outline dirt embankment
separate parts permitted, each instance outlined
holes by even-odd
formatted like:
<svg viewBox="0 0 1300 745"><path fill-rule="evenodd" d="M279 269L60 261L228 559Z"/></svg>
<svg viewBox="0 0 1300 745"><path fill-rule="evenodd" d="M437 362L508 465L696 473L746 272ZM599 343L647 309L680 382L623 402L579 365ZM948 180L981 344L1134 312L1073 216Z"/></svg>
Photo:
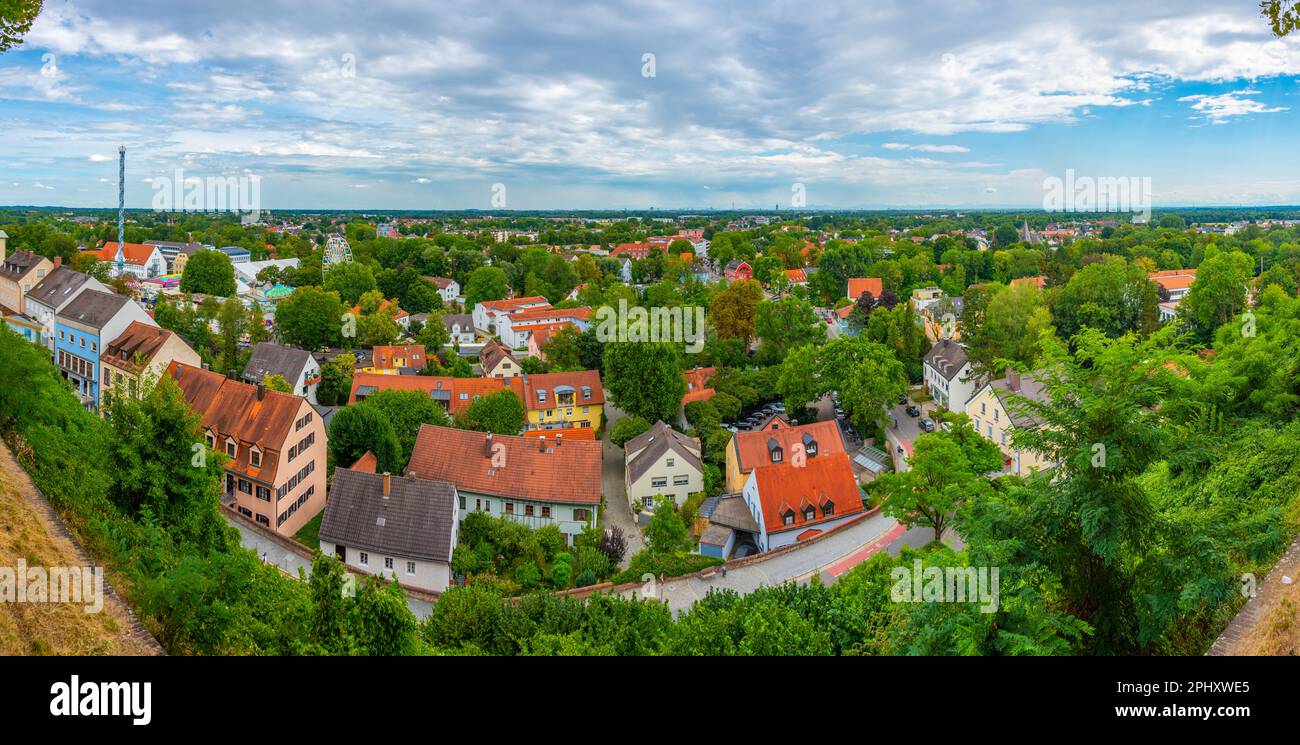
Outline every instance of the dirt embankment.
<svg viewBox="0 0 1300 745"><path fill-rule="evenodd" d="M9 582L9 588L0 586L0 655L162 655L162 650L106 582L102 581L102 608L96 612L86 612L86 604L69 602L17 602L17 583L24 581L15 575L21 567L92 567L96 564L73 538L63 523L16 461L7 446L0 442L0 582ZM39 583L48 593L53 587L49 582ZM30 575L23 589L26 595L31 581Z"/></svg>

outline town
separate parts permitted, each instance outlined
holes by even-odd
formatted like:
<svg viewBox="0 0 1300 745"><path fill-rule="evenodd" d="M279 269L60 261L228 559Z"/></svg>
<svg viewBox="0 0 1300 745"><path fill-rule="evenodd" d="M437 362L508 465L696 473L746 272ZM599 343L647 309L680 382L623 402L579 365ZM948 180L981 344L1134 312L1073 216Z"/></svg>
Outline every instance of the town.
<svg viewBox="0 0 1300 745"><path fill-rule="evenodd" d="M939 19L918 8L626 8L421 8L377 0L364 10L336 5L136 8L94 0L0 3L0 372L0 656L634 657L1294 656L1300 638L1300 190L1285 133L1300 67L1296 14L1275 3L1245 8L1065 8L1032 22L982 3ZM110 678L152 683L150 721L176 715L176 687L144 674ZM1155 681L1154 675L1108 671L1095 695L1129 695L1111 680Z"/></svg>

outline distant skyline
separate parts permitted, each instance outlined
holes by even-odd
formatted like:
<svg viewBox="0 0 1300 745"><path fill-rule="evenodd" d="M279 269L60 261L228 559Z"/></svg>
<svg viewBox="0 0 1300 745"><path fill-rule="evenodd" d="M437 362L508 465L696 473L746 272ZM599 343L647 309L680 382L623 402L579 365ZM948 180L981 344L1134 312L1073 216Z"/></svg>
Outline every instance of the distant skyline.
<svg viewBox="0 0 1300 745"><path fill-rule="evenodd" d="M23 45L0 57L0 204L109 209L116 205L117 145L128 147L127 206L147 209L154 194L149 180L182 169L191 177L260 175L262 208L313 210L619 210L787 210L801 183L807 209L1029 209L1042 203L1044 178L1065 175L1151 178L1154 208L1299 204L1300 38L1275 39L1253 1L1099 2L1050 7L1043 3L872 2L596 3L371 1L298 3L268 0L199 4L155 1L49 0ZM492 201L494 184L505 185L505 208Z"/></svg>

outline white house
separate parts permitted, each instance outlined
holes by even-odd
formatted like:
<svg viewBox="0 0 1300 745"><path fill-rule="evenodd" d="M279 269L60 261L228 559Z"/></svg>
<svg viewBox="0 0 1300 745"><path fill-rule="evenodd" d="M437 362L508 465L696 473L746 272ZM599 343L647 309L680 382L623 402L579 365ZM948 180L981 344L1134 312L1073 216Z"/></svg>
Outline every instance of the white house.
<svg viewBox="0 0 1300 745"><path fill-rule="evenodd" d="M435 285L444 304L461 302L460 286L454 279L442 277L426 277L425 279Z"/></svg>
<svg viewBox="0 0 1300 745"><path fill-rule="evenodd" d="M472 316L468 314L447 314L442 317L444 325L450 335L450 344L468 345L475 343L476 335Z"/></svg>
<svg viewBox="0 0 1300 745"><path fill-rule="evenodd" d="M140 279L159 277L167 273L167 262L158 245L124 243L120 245L115 241L105 243L102 247L84 252L92 254L98 259L109 263L112 277L130 273Z"/></svg>
<svg viewBox="0 0 1300 745"><path fill-rule="evenodd" d="M697 440L675 431L661 420L643 434L625 443L625 482L627 498L633 510L652 511L656 496L664 496L672 499L680 507L692 493L704 491L704 485L700 445Z"/></svg>
<svg viewBox="0 0 1300 745"><path fill-rule="evenodd" d="M336 557L352 570L398 581L402 584L435 593L444 591L451 585L451 556L458 539L458 492L453 484L408 476L394 476L338 467L334 474L319 532L321 553Z"/></svg>
<svg viewBox="0 0 1300 745"><path fill-rule="evenodd" d="M109 288L89 275L75 271L67 267L60 266L35 285L26 297L26 314L42 326L42 341L53 354L54 348L55 317L84 290L89 289L105 292L112 292Z"/></svg>
<svg viewBox="0 0 1300 745"><path fill-rule="evenodd" d="M751 537L759 551L768 551L812 538L840 527L864 511L861 494L846 452L807 457L802 466L792 458L778 464L757 467L750 474L741 492L743 498L758 526L758 534Z"/></svg>
<svg viewBox="0 0 1300 745"><path fill-rule="evenodd" d="M281 375L289 385L293 394L304 397L313 405L317 404L316 393L321 377L321 368L313 355L304 350L279 345L269 342L262 342L255 346L241 376L244 381L253 384L262 383L268 375Z"/></svg>
<svg viewBox="0 0 1300 745"><path fill-rule="evenodd" d="M963 413L967 404L975 393L975 383L972 379L972 370L964 347L956 341L948 339L939 339L923 359L923 378L926 389L939 405L952 412Z"/></svg>

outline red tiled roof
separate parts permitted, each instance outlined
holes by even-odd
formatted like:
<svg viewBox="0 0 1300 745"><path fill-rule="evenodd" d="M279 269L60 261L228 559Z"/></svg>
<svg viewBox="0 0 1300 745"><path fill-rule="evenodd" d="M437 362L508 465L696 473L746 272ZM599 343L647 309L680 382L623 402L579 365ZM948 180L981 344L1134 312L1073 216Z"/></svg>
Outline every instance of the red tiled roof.
<svg viewBox="0 0 1300 745"><path fill-rule="evenodd" d="M461 491L504 497L595 506L600 503L601 487L602 443L595 441L576 441L518 437L439 427L425 424L420 429L407 470L420 478L452 482Z"/></svg>
<svg viewBox="0 0 1300 745"><path fill-rule="evenodd" d="M153 245L125 243L123 251L125 263L134 265L143 266L157 248ZM94 254L102 261L115 261L118 245L117 241L105 242L101 248L87 250L81 253Z"/></svg>
<svg viewBox="0 0 1300 745"><path fill-rule="evenodd" d="M405 367L416 368L423 368L427 360L425 353L425 347L421 345L396 345L392 346L374 346L373 351L373 367L380 369L396 369L395 363L400 360L405 360Z"/></svg>
<svg viewBox="0 0 1300 745"><path fill-rule="evenodd" d="M227 466L265 483L274 483L281 451L304 407L311 408L302 397L266 389L258 400L258 386L233 380L214 372L172 361L167 371L183 391L187 404L200 415L204 432L215 430L218 436L217 449L224 449L224 441L228 436L238 440L237 459ZM255 444L262 450L261 468L251 467L249 460L250 446Z"/></svg>
<svg viewBox="0 0 1300 745"><path fill-rule="evenodd" d="M477 304L489 311L496 311L510 313L523 309L527 306L543 306L550 307L548 302L545 297L539 296L527 296L529 297L514 298L491 301L484 301Z"/></svg>
<svg viewBox="0 0 1300 745"><path fill-rule="evenodd" d="M528 430L523 433L523 437L531 439L561 439L565 441L596 441L595 430L589 427L574 427L560 430Z"/></svg>
<svg viewBox="0 0 1300 745"><path fill-rule="evenodd" d="M605 394L598 370L525 375L513 380L521 380L524 388L523 400L528 410L547 410L556 408L556 390L567 386L576 392L572 406L604 406ZM590 388L590 398L583 398L583 386ZM545 391L545 400L541 401L538 394Z"/></svg>
<svg viewBox="0 0 1300 745"><path fill-rule="evenodd" d="M102 361L115 367L138 373L150 364L157 353L173 335L171 331L137 321L133 321L119 336L104 346ZM137 365L137 355L140 361Z"/></svg>
<svg viewBox="0 0 1300 745"><path fill-rule="evenodd" d="M789 462L756 468L754 472L765 525L769 533L791 530L801 530L800 539L806 539L810 527L864 511L860 493L847 454L842 452L807 459L806 465L801 467ZM804 511L810 506L815 507L815 517L811 520L805 520ZM794 525L785 526L784 518L788 511L794 513ZM823 507L828 501L833 504L832 515L823 515Z"/></svg>
<svg viewBox="0 0 1300 745"><path fill-rule="evenodd" d="M1163 270L1148 275L1149 279L1161 285L1167 290L1187 289L1196 280L1196 269L1184 269L1182 270Z"/></svg>
<svg viewBox="0 0 1300 745"><path fill-rule="evenodd" d="M368 450L350 467L350 470L372 473L377 473L377 457L372 451Z"/></svg>
<svg viewBox="0 0 1300 745"><path fill-rule="evenodd" d="M592 310L588 307L583 307L564 309L557 309L549 308L533 308L518 311L510 314L512 327L530 324L531 322L543 323L557 319L564 319L589 320Z"/></svg>
<svg viewBox="0 0 1300 745"><path fill-rule="evenodd" d="M687 392L683 395L682 406L693 402L707 400L713 397L716 392L713 388L708 387L707 383L716 373L716 367L708 367L704 368L696 368L682 372L687 385Z"/></svg>
<svg viewBox="0 0 1300 745"><path fill-rule="evenodd" d="M785 272L787 276L793 284L805 284L807 281L806 272L802 269L787 269Z"/></svg>
<svg viewBox="0 0 1300 745"><path fill-rule="evenodd" d="M810 434L818 445L818 456L808 459L809 463L826 455L846 453L846 448L837 424L833 421L823 421L804 425L794 426L781 425L776 429L767 429L737 433L733 438L731 446L736 448L740 473L747 473L757 467L771 465L768 447L768 439L775 439L789 459L794 442L801 442L804 434Z"/></svg>
<svg viewBox="0 0 1300 745"><path fill-rule="evenodd" d="M847 294L850 299L857 300L863 292L870 292L874 298L879 298L883 291L883 284L881 278L872 277L870 278L852 278L848 280L847 290Z"/></svg>

